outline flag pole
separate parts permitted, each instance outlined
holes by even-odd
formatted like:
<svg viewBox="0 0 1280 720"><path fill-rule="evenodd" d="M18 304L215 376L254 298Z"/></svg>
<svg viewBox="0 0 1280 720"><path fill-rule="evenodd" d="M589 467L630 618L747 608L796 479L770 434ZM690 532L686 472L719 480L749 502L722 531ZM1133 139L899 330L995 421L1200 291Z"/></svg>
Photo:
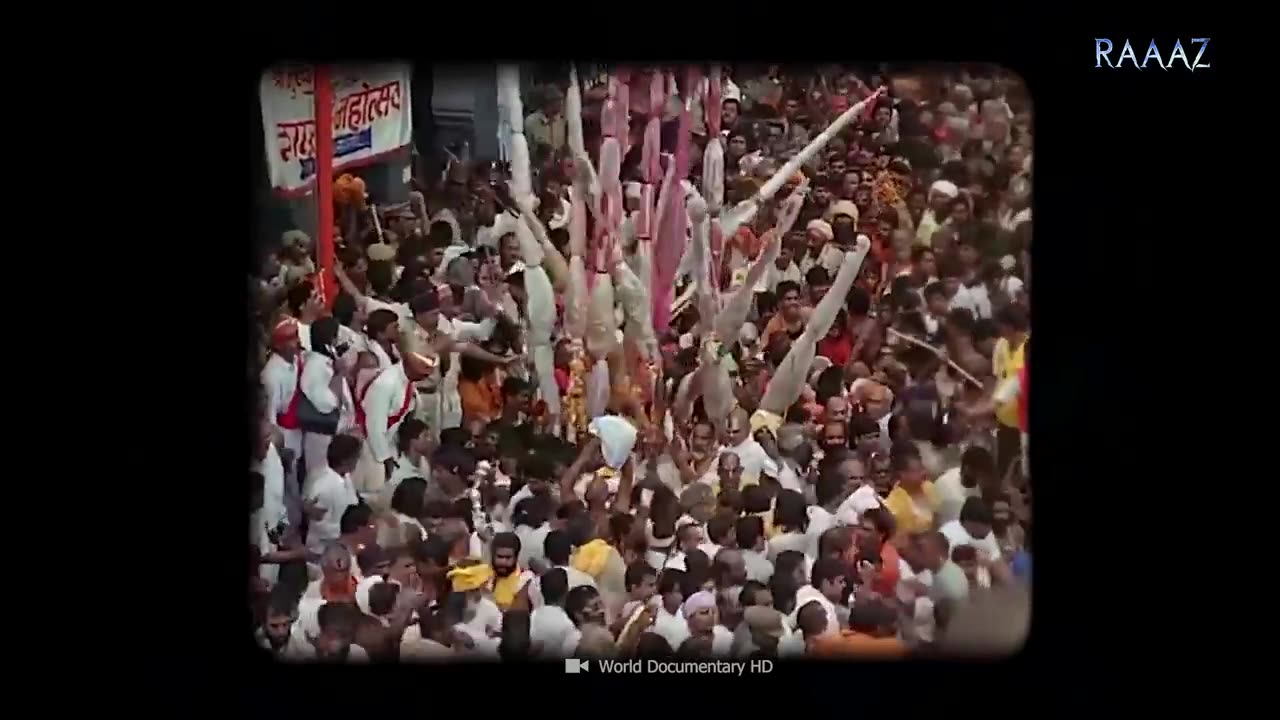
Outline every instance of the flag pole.
<svg viewBox="0 0 1280 720"><path fill-rule="evenodd" d="M329 65L316 65L314 72L314 99L316 126L316 198L318 206L318 224L317 257L324 302L327 308L331 308L337 294L336 276L334 272L334 258L335 254L333 228L334 219L333 204L333 88Z"/></svg>

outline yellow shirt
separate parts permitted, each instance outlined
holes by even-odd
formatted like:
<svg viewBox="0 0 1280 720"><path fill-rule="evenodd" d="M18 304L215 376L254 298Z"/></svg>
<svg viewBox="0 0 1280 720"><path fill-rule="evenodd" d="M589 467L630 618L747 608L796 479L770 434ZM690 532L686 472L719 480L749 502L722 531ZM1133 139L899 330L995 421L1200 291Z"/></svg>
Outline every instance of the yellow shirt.
<svg viewBox="0 0 1280 720"><path fill-rule="evenodd" d="M925 481L922 486L923 502L919 506L920 498L913 498L902 486L896 486L885 499L884 504L892 513L896 522L898 534L908 535L933 529L933 520L940 506L940 499L933 482Z"/></svg>
<svg viewBox="0 0 1280 720"><path fill-rule="evenodd" d="M1005 338L1001 338L997 341L993 354L992 365L994 374L1000 383L1018 377L1024 362L1024 351L1026 339L1015 349L1011 350L1008 342ZM1018 415L1018 401L1014 400L997 406L996 413L997 420L1003 425L1014 428L1019 428Z"/></svg>

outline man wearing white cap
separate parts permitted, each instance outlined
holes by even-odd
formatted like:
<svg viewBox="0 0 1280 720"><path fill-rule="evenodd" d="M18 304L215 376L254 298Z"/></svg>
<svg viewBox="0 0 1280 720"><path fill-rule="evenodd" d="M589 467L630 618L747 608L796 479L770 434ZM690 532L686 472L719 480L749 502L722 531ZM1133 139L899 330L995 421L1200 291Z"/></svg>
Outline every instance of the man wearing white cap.
<svg viewBox="0 0 1280 720"><path fill-rule="evenodd" d="M917 230L916 239L917 244L931 246L934 233L941 228L947 214L949 203L959 195L959 188L952 182L945 180L938 180L930 186L928 197L929 206L923 214Z"/></svg>

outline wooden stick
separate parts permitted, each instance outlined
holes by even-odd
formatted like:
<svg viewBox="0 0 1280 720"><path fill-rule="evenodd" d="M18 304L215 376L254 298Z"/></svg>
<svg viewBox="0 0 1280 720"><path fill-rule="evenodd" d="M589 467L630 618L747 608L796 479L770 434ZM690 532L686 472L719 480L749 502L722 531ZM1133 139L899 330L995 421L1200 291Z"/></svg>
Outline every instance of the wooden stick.
<svg viewBox="0 0 1280 720"><path fill-rule="evenodd" d="M369 207L372 215L372 218L376 233L379 242L383 242L383 231L378 216L378 210L376 204L371 203Z"/></svg>
<svg viewBox="0 0 1280 720"><path fill-rule="evenodd" d="M936 356L942 358L942 351L926 342L914 337L900 332L892 328L887 328L889 333L899 338L907 341L917 346L928 350ZM947 363L964 377L980 389L985 389L985 386L975 377L966 371L954 361L947 357Z"/></svg>

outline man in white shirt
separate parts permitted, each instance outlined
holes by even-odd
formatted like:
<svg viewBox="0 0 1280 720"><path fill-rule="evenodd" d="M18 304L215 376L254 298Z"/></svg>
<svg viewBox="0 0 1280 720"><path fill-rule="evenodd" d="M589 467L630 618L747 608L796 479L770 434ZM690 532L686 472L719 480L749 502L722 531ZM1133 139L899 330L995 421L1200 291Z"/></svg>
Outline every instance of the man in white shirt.
<svg viewBox="0 0 1280 720"><path fill-rule="evenodd" d="M401 319L394 311L384 308L377 308L370 313L366 326L367 345L378 361L378 370L383 370L399 362L400 356L398 347Z"/></svg>
<svg viewBox="0 0 1280 720"><path fill-rule="evenodd" d="M938 530L948 539L952 550L959 546L969 545L974 547L989 560L998 560L1001 556L999 545L992 530L992 512L982 497L971 497L966 499L958 519L943 524Z"/></svg>
<svg viewBox="0 0 1280 720"><path fill-rule="evenodd" d="M774 571L774 566L766 557L767 544L764 535L763 518L753 515L748 515L738 519L735 526L735 533L745 569L746 579L767 584Z"/></svg>
<svg viewBox="0 0 1280 720"><path fill-rule="evenodd" d="M564 570L568 580L568 590L585 585L598 589L594 579L588 574L569 565L572 547L568 533L560 530L553 530L547 534L544 544L545 557L552 567ZM529 595L531 606L537 608L545 602L541 591L541 576L529 582Z"/></svg>
<svg viewBox="0 0 1280 720"><path fill-rule="evenodd" d="M779 474L777 464L751 435L749 417L744 409L737 407L730 416L726 430L726 452L731 452L737 455L741 463L743 483L747 485L757 483L762 473L777 478Z"/></svg>
<svg viewBox="0 0 1280 720"><path fill-rule="evenodd" d="M361 443L359 439L349 435L336 435L327 449L327 466L313 472L307 479L303 493L309 516L312 522L307 535L307 550L314 556L319 556L325 546L338 540L341 534L340 523L343 514L349 506L356 504L360 501L350 476L354 470L359 458Z"/></svg>
<svg viewBox="0 0 1280 720"><path fill-rule="evenodd" d="M569 591L567 573L561 568L553 568L536 579L542 587L543 604L533 609L530 618L530 646L533 657L550 658L564 657L562 649L566 641L577 628L564 610L563 605Z"/></svg>
<svg viewBox="0 0 1280 720"><path fill-rule="evenodd" d="M296 484L287 483L285 471L281 457L272 439L274 427L264 419L261 423L259 443L255 457L249 468L263 476L263 504L261 510L264 521L268 527L274 528L282 523L295 527L301 525L299 491Z"/></svg>
<svg viewBox="0 0 1280 720"><path fill-rule="evenodd" d="M673 650L678 650L680 646L690 635L688 624L681 608L684 602L684 598L680 583L684 578L685 573L679 570L669 569L662 572L657 590L661 598L661 603L657 611L653 626L650 631L664 638Z"/></svg>
<svg viewBox="0 0 1280 720"><path fill-rule="evenodd" d="M363 396L358 400L363 410L365 441L358 474L361 492L371 496L380 493L387 480L395 470L395 450L399 424L413 413L419 401L414 383L428 376L433 368L429 359L415 353L409 353L403 361L386 368L364 389Z"/></svg>
<svg viewBox="0 0 1280 720"><path fill-rule="evenodd" d="M790 617L792 627L800 627L800 611L811 602L818 602L826 612L826 632L839 632L840 628L836 607L836 603L845 591L845 569L840 561L833 558L820 558L815 562L812 577L813 582L823 586L806 585L799 588L796 593L795 609Z"/></svg>
<svg viewBox="0 0 1280 720"><path fill-rule="evenodd" d="M266 417L275 429L279 429L283 437L285 468L290 469L302 457L303 435L297 417L298 392L302 370L302 359L300 355L297 321L287 317L275 326L271 335L271 352L262 370L261 379L267 400Z"/></svg>
<svg viewBox="0 0 1280 720"><path fill-rule="evenodd" d="M255 635L259 647L269 651L275 658L283 660L293 660L305 657L314 650L306 638L300 626L295 622L297 614L297 605L294 593L291 589L283 586L277 586L272 589L264 622Z"/></svg>
<svg viewBox="0 0 1280 720"><path fill-rule="evenodd" d="M938 477L935 486L939 502L937 516L939 523L944 524L958 519L962 508L968 498L980 496L982 488L989 485L997 479L994 459L988 449L978 445L973 445L965 449L959 466L948 470Z"/></svg>
<svg viewBox="0 0 1280 720"><path fill-rule="evenodd" d="M815 490L817 503L807 508L809 524L806 533L808 544L805 554L811 559L817 557L820 536L829 529L837 525L836 514L845 495L846 477L839 467L829 467L822 472L817 481Z"/></svg>

